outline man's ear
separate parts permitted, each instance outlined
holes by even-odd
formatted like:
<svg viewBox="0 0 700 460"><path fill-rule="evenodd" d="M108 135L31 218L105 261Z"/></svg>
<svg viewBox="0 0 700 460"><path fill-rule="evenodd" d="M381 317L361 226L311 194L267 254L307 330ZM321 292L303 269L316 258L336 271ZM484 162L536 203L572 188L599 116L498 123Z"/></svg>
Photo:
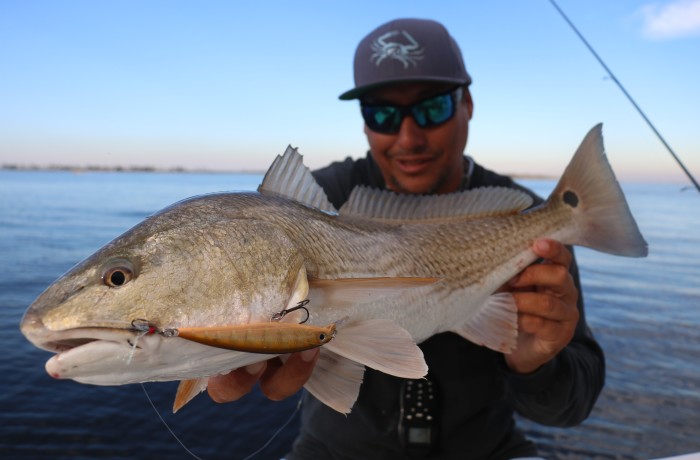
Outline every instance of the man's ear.
<svg viewBox="0 0 700 460"><path fill-rule="evenodd" d="M474 106L472 97L468 87L466 87L464 91L464 93L463 97L466 104L467 104L469 120L473 119L472 118Z"/></svg>

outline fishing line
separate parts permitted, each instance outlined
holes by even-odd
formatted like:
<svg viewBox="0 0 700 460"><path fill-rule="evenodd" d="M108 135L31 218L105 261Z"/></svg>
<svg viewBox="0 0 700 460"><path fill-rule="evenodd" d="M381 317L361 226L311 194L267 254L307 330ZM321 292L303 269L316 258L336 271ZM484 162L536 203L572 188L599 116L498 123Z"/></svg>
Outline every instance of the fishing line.
<svg viewBox="0 0 700 460"><path fill-rule="evenodd" d="M148 333L147 331L143 331L145 332L140 332L137 334L135 339L132 345L126 364L127 366L131 364L136 348L138 348L137 346L139 339Z"/></svg>
<svg viewBox="0 0 700 460"><path fill-rule="evenodd" d="M276 430L271 437L267 440L265 444L255 451L241 460L249 460L258 455L271 444L274 440L293 420L301 408L303 399L303 391L294 410L285 423ZM174 438L182 447L187 453L197 460L203 460L186 447L184 443L179 438L164 419L159 412L147 391L144 384L140 383L141 386L148 401L162 423Z"/></svg>
<svg viewBox="0 0 700 460"><path fill-rule="evenodd" d="M264 445L257 450L251 454L241 460L249 460L257 455L267 448L276 437L291 423L296 415L299 411L302 405L303 397L303 391L300 397L295 409L287 420L271 437Z"/></svg>
<svg viewBox="0 0 700 460"><path fill-rule="evenodd" d="M146 397L148 401L160 420L177 442L181 445L184 450L194 458L198 460L203 460L188 449L185 445L174 432L158 411L155 405L149 395L143 383L140 383L141 386Z"/></svg>
<svg viewBox="0 0 700 460"><path fill-rule="evenodd" d="M594 49L557 4L555 0L549 0L553 6L576 34L596 59L627 98L669 152L694 185L696 189L700 192L700 185L693 176L653 124L644 112L601 58Z"/></svg>

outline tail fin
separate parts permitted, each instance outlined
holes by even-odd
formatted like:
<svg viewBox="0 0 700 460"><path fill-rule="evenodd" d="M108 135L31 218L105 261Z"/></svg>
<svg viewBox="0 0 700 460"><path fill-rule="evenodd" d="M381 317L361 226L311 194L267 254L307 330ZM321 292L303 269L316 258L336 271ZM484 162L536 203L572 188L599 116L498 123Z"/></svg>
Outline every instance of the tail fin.
<svg viewBox="0 0 700 460"><path fill-rule="evenodd" d="M648 253L647 244L640 232L631 212L618 182L604 152L602 136L602 124L598 124L590 130L582 142L553 192L547 201L560 200L573 209L578 228L578 238L570 243L612 254L633 257L645 257Z"/></svg>

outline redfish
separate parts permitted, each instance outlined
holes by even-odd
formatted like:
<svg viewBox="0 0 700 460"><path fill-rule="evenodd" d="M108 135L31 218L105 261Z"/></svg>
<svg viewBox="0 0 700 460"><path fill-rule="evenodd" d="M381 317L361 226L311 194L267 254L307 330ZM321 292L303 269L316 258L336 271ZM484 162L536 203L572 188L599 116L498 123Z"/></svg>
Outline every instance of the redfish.
<svg viewBox="0 0 700 460"><path fill-rule="evenodd" d="M98 385L116 385L149 381L184 380L179 406L204 388L208 377L296 350L288 347L246 349L246 337L231 335L235 327L253 331L250 340L265 341L302 322L314 329L309 346L321 347L319 362L305 387L321 401L341 412L349 413L358 393L366 366L403 378L420 378L428 371L418 344L440 332L452 331L475 343L505 353L512 351L517 339L517 309L512 296L497 289L537 259L530 246L535 239L544 237L617 255L643 258L648 250L603 150L600 124L587 134L548 200L534 208L532 197L516 189L492 187L439 196L415 196L357 187L340 211L333 208L294 148L275 160L257 192L223 193L189 198L154 214L96 252L57 280L29 307L21 323L21 331L36 346L56 353L45 366L52 376ZM178 329L224 338L228 346L177 335Z"/></svg>

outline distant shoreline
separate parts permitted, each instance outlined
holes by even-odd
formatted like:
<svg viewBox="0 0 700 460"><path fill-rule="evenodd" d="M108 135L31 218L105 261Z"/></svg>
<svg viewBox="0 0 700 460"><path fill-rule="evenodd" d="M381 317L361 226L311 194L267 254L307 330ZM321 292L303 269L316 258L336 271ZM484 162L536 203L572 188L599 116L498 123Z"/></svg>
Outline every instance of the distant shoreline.
<svg viewBox="0 0 700 460"><path fill-rule="evenodd" d="M114 172L123 173L178 173L188 174L192 173L201 174L247 174L256 175L266 173L262 170L220 170L198 169L189 169L182 167L160 168L149 166L100 166L94 165L82 166L60 165L51 165L47 166L29 165L4 164L0 166L0 170L7 171L52 171L59 172L90 173L94 172L101 173L110 173Z"/></svg>
<svg viewBox="0 0 700 460"><path fill-rule="evenodd" d="M263 175L267 172L263 170L220 170L198 169L189 169L182 167L164 168L160 168L149 166L86 166L52 165L48 166L26 165L4 164L0 166L0 170L7 171L47 171L81 173L160 173L193 174L240 174ZM538 180L554 180L558 178L552 176L533 174L505 174L517 179Z"/></svg>

